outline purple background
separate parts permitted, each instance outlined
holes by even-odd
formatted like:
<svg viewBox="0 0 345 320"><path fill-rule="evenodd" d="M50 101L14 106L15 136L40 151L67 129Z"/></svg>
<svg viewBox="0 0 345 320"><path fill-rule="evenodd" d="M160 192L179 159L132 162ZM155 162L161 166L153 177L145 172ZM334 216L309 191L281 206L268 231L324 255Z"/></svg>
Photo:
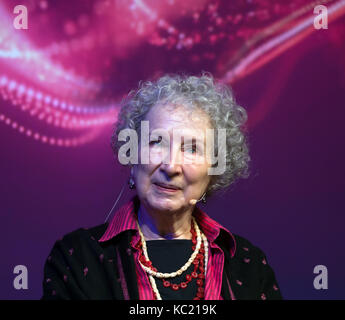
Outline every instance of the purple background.
<svg viewBox="0 0 345 320"><path fill-rule="evenodd" d="M329 29L315 32L254 72L232 84L238 102L248 110L251 123L249 134L250 152L252 159L250 178L241 181L223 195L209 200L206 206L200 205L209 215L235 233L245 237L264 251L275 273L284 299L345 299L344 217L345 173L344 123L345 115L345 82L344 45L335 44L330 35L333 27L337 30L338 39L345 39L344 32L341 26L344 20L329 25ZM72 148L60 148L44 145L17 133L1 123L0 127L1 149L0 183L1 205L0 241L1 245L0 299L39 299L42 293L43 265L55 241L66 233L81 227L92 227L103 223L123 184L127 182L128 172L117 164L110 149L111 126L107 127L97 139L88 144ZM20 264L27 266L29 273L29 290L15 290L13 286L13 267ZM328 290L315 290L313 286L313 268L320 263L328 268ZM181 61L175 69L197 74L202 69L218 74L216 58L212 63L208 61L200 67ZM137 84L143 75L133 69L124 92ZM133 195L133 191L125 189L120 206ZM173 71L169 65L164 68L165 60L161 58L162 71ZM6 107L6 101L1 100L1 105Z"/></svg>

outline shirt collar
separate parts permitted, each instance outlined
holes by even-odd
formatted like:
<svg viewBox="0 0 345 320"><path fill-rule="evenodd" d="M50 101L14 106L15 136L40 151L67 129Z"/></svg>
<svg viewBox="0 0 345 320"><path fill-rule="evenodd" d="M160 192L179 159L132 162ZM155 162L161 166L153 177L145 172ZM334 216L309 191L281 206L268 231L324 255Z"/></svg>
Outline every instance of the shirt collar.
<svg viewBox="0 0 345 320"><path fill-rule="evenodd" d="M138 230L137 225L137 211L139 207L139 201L137 197L133 197L131 201L122 206L118 211L116 211L113 218L109 224L105 232L102 236L98 241L101 242L107 241L116 236L122 232L129 230Z"/></svg>
<svg viewBox="0 0 345 320"><path fill-rule="evenodd" d="M107 241L115 237L122 232L129 230L134 230L138 231L137 222L137 214L140 202L136 195L132 200L125 204L115 213L113 218L109 224L105 232L102 236L98 241L103 242ZM231 232L220 224L214 220L209 217L206 213L196 206L193 212L193 216L194 216L200 228L207 238L210 243L214 243L219 236L221 231L226 235L225 239L230 249L231 257L233 257L235 253L236 249L236 243L235 238Z"/></svg>
<svg viewBox="0 0 345 320"><path fill-rule="evenodd" d="M194 216L200 228L207 238L211 244L215 242L220 235L222 230L225 236L224 238L227 243L226 243L230 250L231 257L235 256L236 247L236 243L234 235L226 228L214 220L209 217L203 210L196 206L193 212L193 216Z"/></svg>

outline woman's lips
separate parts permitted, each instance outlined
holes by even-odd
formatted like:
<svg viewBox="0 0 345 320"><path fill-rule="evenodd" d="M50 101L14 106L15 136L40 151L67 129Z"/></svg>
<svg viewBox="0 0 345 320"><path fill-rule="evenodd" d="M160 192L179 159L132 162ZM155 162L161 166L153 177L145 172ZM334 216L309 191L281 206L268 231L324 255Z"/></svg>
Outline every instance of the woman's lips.
<svg viewBox="0 0 345 320"><path fill-rule="evenodd" d="M180 189L176 187L170 187L160 184L158 184L154 183L154 184L157 188L159 190L164 192L168 192L171 193L179 191Z"/></svg>

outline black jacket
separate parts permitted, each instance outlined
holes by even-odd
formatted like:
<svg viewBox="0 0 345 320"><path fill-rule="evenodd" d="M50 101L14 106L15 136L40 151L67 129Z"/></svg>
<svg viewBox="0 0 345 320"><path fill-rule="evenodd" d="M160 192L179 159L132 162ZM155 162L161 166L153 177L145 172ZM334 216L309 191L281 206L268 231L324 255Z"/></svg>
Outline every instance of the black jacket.
<svg viewBox="0 0 345 320"><path fill-rule="evenodd" d="M139 296L136 277L135 264L130 246L132 231L125 231L107 242L97 242L104 233L108 223L89 229L79 229L65 235L62 240L57 240L44 266L43 293L42 300L56 300L60 299L73 300L121 300L125 299L138 300ZM221 295L226 300L231 300L231 289L236 300L282 299L281 293L276 280L274 272L268 264L264 253L258 248L242 237L234 234L237 248L234 256L231 258L229 249L224 246L222 239L222 231L216 241L225 254L225 259Z"/></svg>

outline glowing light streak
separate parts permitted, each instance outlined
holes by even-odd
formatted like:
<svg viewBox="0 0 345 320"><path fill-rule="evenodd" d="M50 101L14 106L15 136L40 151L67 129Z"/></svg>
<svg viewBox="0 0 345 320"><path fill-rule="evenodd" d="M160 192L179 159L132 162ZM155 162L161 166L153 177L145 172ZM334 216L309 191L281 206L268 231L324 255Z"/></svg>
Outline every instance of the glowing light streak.
<svg viewBox="0 0 345 320"><path fill-rule="evenodd" d="M90 91L98 92L100 88L99 84L75 75L67 71L61 66L56 63L52 63L48 58L37 49L32 47L32 45L13 28L8 28L9 24L11 26L12 22L5 13L5 10L0 3L0 64L7 62L7 68L9 67L18 72L20 76L25 76L43 85L46 85L50 83L64 83L59 89L61 93L64 90L80 90L80 94L84 91L90 92ZM8 59L18 60L20 61L8 64ZM35 78L31 77L34 75L39 75Z"/></svg>
<svg viewBox="0 0 345 320"><path fill-rule="evenodd" d="M311 16L306 18L295 26L265 43L255 49L238 63L233 69L227 72L222 81L231 83L241 77L244 77L258 68L272 59L284 51L278 47L284 45L284 49L287 50L290 46L294 45L299 41L300 41L315 30L313 24L315 16ZM345 0L342 0L328 8L328 15L329 21L332 21L345 13ZM270 59L265 55L269 54ZM304 31L303 35L300 34Z"/></svg>
<svg viewBox="0 0 345 320"><path fill-rule="evenodd" d="M117 110L116 106L86 108L84 107L71 105L52 97L41 92L36 92L32 89L22 84L19 85L16 81L10 80L6 77L2 76L0 79L0 93L4 100L9 100L14 106L21 106L20 109L28 112L30 116L36 116L40 120L44 120L48 123L58 127L62 127L70 129L80 129L97 126L103 126L114 122ZM76 113L76 115L70 115L66 112Z"/></svg>
<svg viewBox="0 0 345 320"><path fill-rule="evenodd" d="M143 12L152 20L156 20L157 18L157 14L148 6L143 2L145 1L139 0L133 0L133 4L131 6L132 9L138 8L139 9Z"/></svg>
<svg viewBox="0 0 345 320"><path fill-rule="evenodd" d="M36 49L21 33L7 27L13 22L0 4L0 68L3 64L7 73L0 74L0 96L7 101L6 106L11 105L29 116L39 120L50 126L74 130L73 134L84 128L91 132L95 132L115 122L119 105L97 106L89 106L101 89L101 85L107 78L98 77L101 80L93 81L74 73L55 61L62 55L76 54L80 51L107 48L112 44L110 35L92 31L79 38L54 44L43 49ZM145 40L152 45L180 50L189 49L199 43L211 46L223 38L239 40L246 44L239 50L233 50L231 70L227 69L223 81L232 82L253 72L313 32L313 20L312 7L318 4L331 2L329 0L309 3L286 17L282 17L276 22L260 30L248 29L239 27L233 38L226 34L225 25L238 26L247 19L255 19L261 23L268 21L271 17L269 11L265 7L269 2L261 4L264 8L246 14L238 13L220 16L217 2L195 9L190 18L195 22L202 16L209 24L205 30L188 31L167 22L159 8L155 11L142 0L133 0L130 8L137 19L131 18L130 27L136 28L138 35L141 29L146 29ZM43 143L56 145L73 146L75 140L50 137L21 125L0 113L0 121L21 133ZM328 6L329 21L334 20L345 13L345 0L342 0ZM215 59L216 55L211 51L202 52L201 58ZM68 62L73 65L73 61L70 56ZM120 49L121 54L125 53L125 48ZM151 35L148 30L155 30ZM168 15L173 21L173 15ZM151 24L148 29L146 24Z"/></svg>
<svg viewBox="0 0 345 320"><path fill-rule="evenodd" d="M91 142L97 138L102 132L102 128L98 128L88 131L87 133L77 137L71 138L67 138L57 137L45 135L19 124L18 122L13 120L1 113L0 114L0 121L9 126L13 129L24 135L29 138L31 138L39 142L47 144L52 146L65 147L75 147L83 145Z"/></svg>

